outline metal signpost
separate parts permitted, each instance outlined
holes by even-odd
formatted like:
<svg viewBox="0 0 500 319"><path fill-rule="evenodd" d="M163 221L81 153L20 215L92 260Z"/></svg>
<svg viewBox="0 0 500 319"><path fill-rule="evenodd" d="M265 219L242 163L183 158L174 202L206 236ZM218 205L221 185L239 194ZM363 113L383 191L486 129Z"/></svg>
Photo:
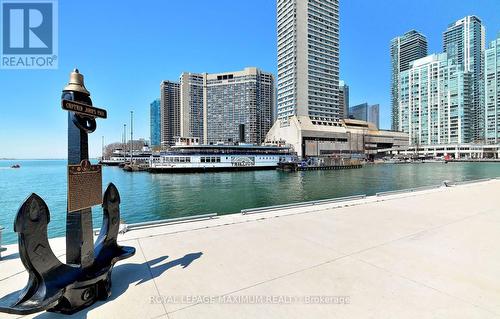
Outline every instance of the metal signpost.
<svg viewBox="0 0 500 319"><path fill-rule="evenodd" d="M102 169L100 165L92 165L89 160L88 149L88 135L96 130L96 118L107 118L106 110L93 107L89 92L85 88L82 76L76 68L71 74L69 83L64 89L62 95L62 109L68 111L68 190L66 236L66 264L61 263L51 250L48 240L47 227L50 220L49 210L42 198L34 193L23 203L17 214L13 229L18 233L19 251L20 257L29 275L28 285L21 291L12 293L0 299L0 312L24 315L46 310L67 314L71 314L91 305L96 301L107 299L111 293L111 274L113 266L118 261L135 255L135 248L118 246L117 241L120 218L119 206L120 198L117 188L110 183L102 198ZM103 221L99 237L94 246L92 227L92 215L91 206L103 205Z"/></svg>

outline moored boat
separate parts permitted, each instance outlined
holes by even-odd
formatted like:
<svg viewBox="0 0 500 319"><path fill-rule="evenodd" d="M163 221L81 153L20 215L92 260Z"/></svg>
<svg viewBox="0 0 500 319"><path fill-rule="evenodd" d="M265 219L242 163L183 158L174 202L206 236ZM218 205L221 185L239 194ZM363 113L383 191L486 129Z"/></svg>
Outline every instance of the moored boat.
<svg viewBox="0 0 500 319"><path fill-rule="evenodd" d="M158 158L151 158L149 165L149 171L152 173L178 173L226 171L261 170L272 169L276 169L279 162L288 162L293 161L296 157L294 153L287 147L273 146L258 146L245 144L243 145L194 145L172 146L169 151L162 152Z"/></svg>

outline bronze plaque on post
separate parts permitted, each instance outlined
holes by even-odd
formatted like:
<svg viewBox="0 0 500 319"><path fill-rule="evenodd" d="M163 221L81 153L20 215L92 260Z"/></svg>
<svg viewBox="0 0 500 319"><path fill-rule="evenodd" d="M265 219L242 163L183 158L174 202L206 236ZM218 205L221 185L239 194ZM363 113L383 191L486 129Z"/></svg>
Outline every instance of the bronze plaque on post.
<svg viewBox="0 0 500 319"><path fill-rule="evenodd" d="M72 212L102 204L102 165L92 165L88 160L84 160L78 165L68 165L68 212Z"/></svg>

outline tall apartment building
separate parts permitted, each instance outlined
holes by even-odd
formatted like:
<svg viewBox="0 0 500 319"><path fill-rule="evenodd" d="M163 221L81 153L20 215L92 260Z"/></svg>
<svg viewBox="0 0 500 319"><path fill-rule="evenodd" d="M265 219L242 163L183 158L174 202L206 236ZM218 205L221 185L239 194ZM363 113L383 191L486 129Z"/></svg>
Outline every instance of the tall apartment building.
<svg viewBox="0 0 500 319"><path fill-rule="evenodd" d="M399 100L400 128L405 132L409 133L409 143L415 145L424 145L447 144L466 143L470 142L470 116L469 112L471 81L471 73L463 71L462 66L455 64L445 53L437 55L432 55L415 61L410 64L410 69L402 72L400 76Z"/></svg>
<svg viewBox="0 0 500 319"><path fill-rule="evenodd" d="M151 103L150 106L150 134L151 146L160 146L161 144L161 99L157 99Z"/></svg>
<svg viewBox="0 0 500 319"><path fill-rule="evenodd" d="M204 77L202 74L184 73L180 77L180 92L181 96L180 107L180 135L183 137L195 137L203 141L204 133L204 111L203 107L204 103Z"/></svg>
<svg viewBox="0 0 500 319"><path fill-rule="evenodd" d="M205 144L221 142L241 142L259 144L263 142L267 133L273 124L275 104L275 93L274 76L270 73L264 72L256 68L246 68L242 71L212 74L204 74L204 122L203 126L204 130L203 139Z"/></svg>
<svg viewBox="0 0 500 319"><path fill-rule="evenodd" d="M340 118L343 119L348 118L349 114L349 87L343 80L339 81L339 103L341 112L340 113Z"/></svg>
<svg viewBox="0 0 500 319"><path fill-rule="evenodd" d="M403 35L395 38L391 42L390 50L391 54L391 65L392 69L391 84L391 102L392 112L391 116L392 124L392 130L402 131L400 122L399 105L398 96L399 98L399 80L401 72L407 71L410 67L410 63L416 60L427 56L428 48L427 40L425 36L415 30L411 30Z"/></svg>
<svg viewBox="0 0 500 319"><path fill-rule="evenodd" d="M180 136L180 85L181 84L169 81L163 81L160 88L161 92L161 146L164 147L175 144L175 138Z"/></svg>
<svg viewBox="0 0 500 319"><path fill-rule="evenodd" d="M380 109L379 104L369 105L368 103L364 103L351 107L349 110L349 118L353 119L362 120L373 124L377 128L379 128L379 117Z"/></svg>
<svg viewBox="0 0 500 319"><path fill-rule="evenodd" d="M484 89L483 85L484 73L485 29L480 19L475 16L468 16L451 24L443 34L443 46L444 52L448 53L448 57L453 63L461 66L465 72L471 72L471 104L470 108L471 116L471 133L472 142L484 142L485 131L484 96Z"/></svg>
<svg viewBox="0 0 500 319"><path fill-rule="evenodd" d="M486 143L491 144L496 144L500 142L500 33L499 33L496 40L492 41L489 47L485 52L484 84L485 86L485 131Z"/></svg>
<svg viewBox="0 0 500 319"><path fill-rule="evenodd" d="M277 0L278 79L277 120L268 133L266 141L289 144L299 157L362 157L374 151L374 148L386 148L403 145L408 139L405 133L376 130L372 124L357 120L341 119L346 112L345 108L348 104L348 93L340 97L339 78L339 0ZM344 85L344 93L347 93L348 87Z"/></svg>
<svg viewBox="0 0 500 319"><path fill-rule="evenodd" d="M278 69L278 120L285 120L293 116L308 116L314 124L338 125L341 114L338 89L339 82L339 0L277 0Z"/></svg>
<svg viewBox="0 0 500 319"><path fill-rule="evenodd" d="M203 144L218 143L241 142L259 144L263 142L268 131L274 123L276 103L276 93L274 76L270 73L262 71L253 67L240 71L211 74L183 73L180 77L180 84L165 81L162 85L162 118L165 124L162 133L162 138L166 141L165 145L173 145L175 137L198 138Z"/></svg>

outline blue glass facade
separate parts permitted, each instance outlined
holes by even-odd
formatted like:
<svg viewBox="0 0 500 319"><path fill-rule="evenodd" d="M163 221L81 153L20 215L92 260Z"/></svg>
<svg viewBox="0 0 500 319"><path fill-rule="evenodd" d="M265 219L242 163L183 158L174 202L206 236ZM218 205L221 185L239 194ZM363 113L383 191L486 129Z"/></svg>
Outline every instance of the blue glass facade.
<svg viewBox="0 0 500 319"><path fill-rule="evenodd" d="M357 105L349 108L349 118L360 120L372 123L379 129L379 104L371 105L367 103L362 103L364 104Z"/></svg>
<svg viewBox="0 0 500 319"><path fill-rule="evenodd" d="M421 58L424 58L428 53L428 45L426 37L422 34L414 30L411 30L403 35L395 38L391 41L391 64L392 68L391 85L391 102L392 112L391 116L392 122L392 130L400 131L402 130L400 121L399 106L399 77L402 72L407 71L410 67L410 63Z"/></svg>
<svg viewBox="0 0 500 319"><path fill-rule="evenodd" d="M485 45L485 28L480 19L475 16L468 16L451 24L443 34L443 46L444 52L448 54L448 59L450 59L452 64L461 66L462 70L470 73L471 81L470 91L471 99L469 107L470 111L470 132L471 142L476 142L480 143L484 142L485 136L485 121L483 91L483 76Z"/></svg>
<svg viewBox="0 0 500 319"><path fill-rule="evenodd" d="M150 132L151 146L160 146L161 144L161 106L160 99L157 99L151 103L150 106Z"/></svg>
<svg viewBox="0 0 500 319"><path fill-rule="evenodd" d="M500 33L499 33L496 40L492 41L489 48L485 53L485 120L486 142L489 144L496 144L500 142Z"/></svg>
<svg viewBox="0 0 500 319"><path fill-rule="evenodd" d="M410 145L429 145L446 144L469 143L471 139L470 101L471 73L463 71L462 67L453 63L446 53L433 55L412 62L410 69L401 73L399 85L400 89L399 102L400 126L404 132L409 133Z"/></svg>

